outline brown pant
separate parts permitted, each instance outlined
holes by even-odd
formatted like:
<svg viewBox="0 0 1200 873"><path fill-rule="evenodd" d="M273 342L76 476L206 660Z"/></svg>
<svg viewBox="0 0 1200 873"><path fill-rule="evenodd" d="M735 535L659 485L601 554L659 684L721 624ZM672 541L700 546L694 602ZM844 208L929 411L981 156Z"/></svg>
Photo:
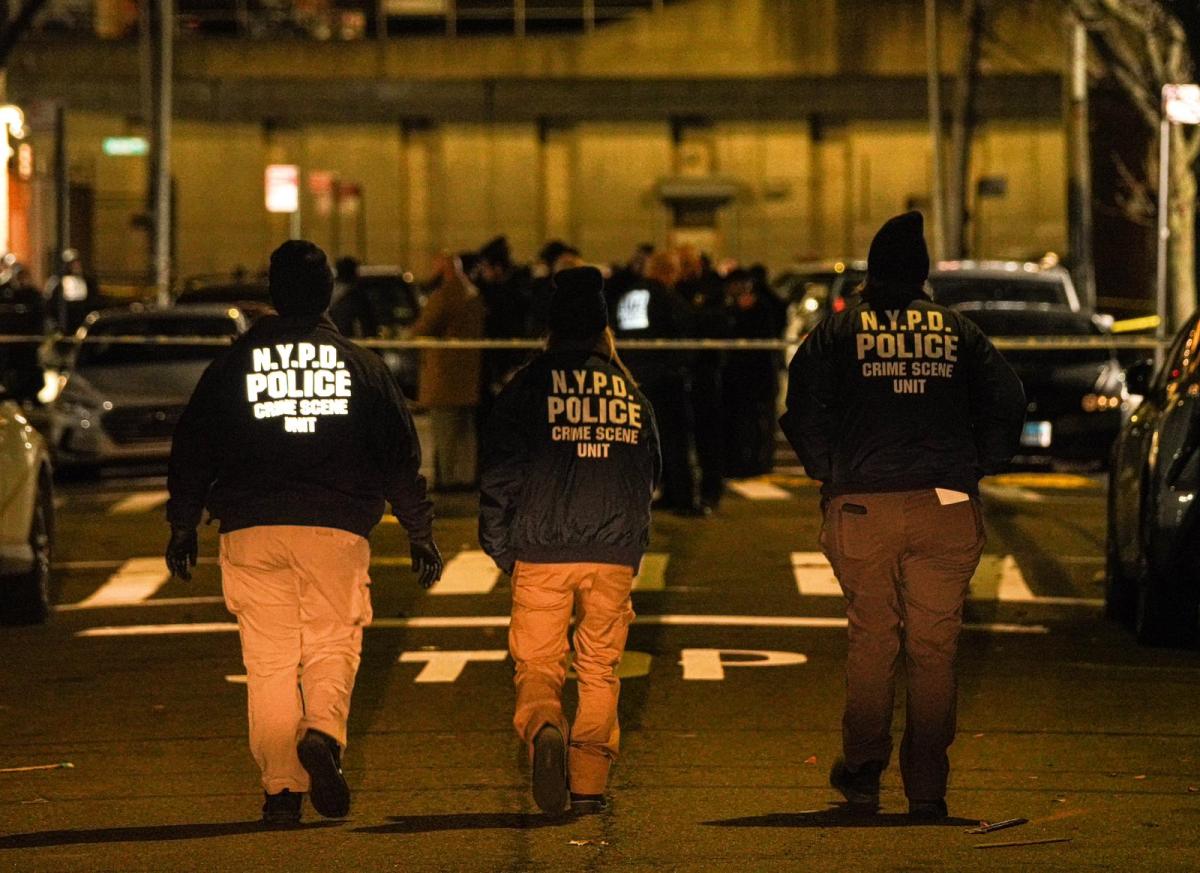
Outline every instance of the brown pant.
<svg viewBox="0 0 1200 873"><path fill-rule="evenodd" d="M370 554L368 541L359 535L333 528L298 526L257 526L220 536L220 559L226 607L237 617L248 682L248 708L251 751L261 770L264 791L308 791L309 778L296 756L296 742L309 727L324 732L345 746L350 699L360 659L362 628L372 619L368 573Z"/></svg>
<svg viewBox="0 0 1200 873"><path fill-rule="evenodd" d="M569 740L570 791L580 794L603 794L611 765L617 756L619 743L618 704L620 684L615 672L624 650L629 625L634 617L630 596L634 574L629 566L592 563L544 564L517 562L513 577L513 605L509 639L510 650L515 662L516 707L513 726L532 751L532 741L545 724L555 725ZM573 611L576 615L574 668L578 678L578 706L573 726L569 728L562 707L562 691L567 671L569 651L568 632Z"/></svg>
<svg viewBox="0 0 1200 873"><path fill-rule="evenodd" d="M903 647L907 684L907 718L899 757L906 795L913 800L936 800L945 796L949 767L947 751L955 736L957 691L954 666L964 601L986 540L977 499L942 506L933 489L907 492L848 495L832 499L826 511L820 541L847 599L849 635L843 738L845 761L853 769L871 761L887 765L893 747L890 735L897 663Z"/></svg>

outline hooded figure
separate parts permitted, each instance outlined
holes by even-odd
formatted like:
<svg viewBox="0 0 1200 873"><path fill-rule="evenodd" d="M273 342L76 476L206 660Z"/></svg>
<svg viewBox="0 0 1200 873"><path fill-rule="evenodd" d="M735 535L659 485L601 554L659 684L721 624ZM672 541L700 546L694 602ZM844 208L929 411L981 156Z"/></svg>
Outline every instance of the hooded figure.
<svg viewBox="0 0 1200 873"><path fill-rule="evenodd" d="M487 430L481 483L479 543L503 571L512 575L513 603L509 642L516 669L515 729L530 750L534 800L549 815L602 811L610 767L619 749L617 707L620 685L616 672L633 616L629 591L649 541L650 505L661 465L653 409L616 353L599 270L585 266L556 273L546 351L516 373L497 399ZM568 664L568 633L573 615L578 707L571 725L562 710L562 691Z"/></svg>
<svg viewBox="0 0 1200 873"><path fill-rule="evenodd" d="M251 751L262 773L264 823L281 826L299 823L304 792L322 816L343 818L350 809L350 791L341 770L351 695L359 662L363 627L371 622L369 535L388 505L408 534L413 569L426 589L440 577L443 563L432 535L432 508L420 470L421 450L407 405L381 358L343 338L327 315L334 280L323 251L309 241L285 241L270 257L270 294L278 315L261 318L205 371L176 428L169 465L167 517L172 529L165 559L172 574L188 581L198 553L197 527L205 510L219 523L221 579L226 605L236 617L247 675Z"/></svg>
<svg viewBox="0 0 1200 873"><path fill-rule="evenodd" d="M911 816L938 820L947 817L948 749L954 737L956 694L954 663L965 595L986 541L977 489L980 476L1001 470L1017 449L1024 416L1024 394L1018 378L984 335L965 316L931 301L923 290L930 266L919 213L910 212L885 222L871 244L862 301L824 319L801 346L790 365L787 410L780 423L810 477L820 481L824 519L820 541L847 598L849 633L842 758L835 763L829 781L850 803L877 809L880 775L891 759L890 731L897 663L903 651L907 678L907 718L899 762Z"/></svg>

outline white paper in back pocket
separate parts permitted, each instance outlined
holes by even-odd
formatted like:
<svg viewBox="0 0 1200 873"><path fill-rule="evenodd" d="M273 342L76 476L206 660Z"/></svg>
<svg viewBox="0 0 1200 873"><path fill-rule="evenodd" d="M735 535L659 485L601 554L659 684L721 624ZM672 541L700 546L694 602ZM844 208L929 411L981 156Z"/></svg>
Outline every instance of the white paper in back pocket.
<svg viewBox="0 0 1200 873"><path fill-rule="evenodd" d="M950 505L968 501L970 499L968 493L942 488L935 488L935 493L941 505Z"/></svg>

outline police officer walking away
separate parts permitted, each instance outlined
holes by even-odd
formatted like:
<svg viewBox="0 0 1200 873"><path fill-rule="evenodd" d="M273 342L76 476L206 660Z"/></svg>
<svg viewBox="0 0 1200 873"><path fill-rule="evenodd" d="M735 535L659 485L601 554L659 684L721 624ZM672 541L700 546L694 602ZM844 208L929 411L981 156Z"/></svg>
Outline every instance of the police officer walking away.
<svg viewBox="0 0 1200 873"><path fill-rule="evenodd" d="M421 454L411 415L383 360L344 339L327 315L334 280L323 251L308 241L295 240L283 244L270 256L269 291L279 315L262 318L204 373L177 427L168 471L170 539L165 555L171 573L187 580L197 557L196 527L205 508L220 522L220 561L226 605L237 618L247 675L251 751L262 772L264 823L282 826L299 822L304 791L320 815L343 818L350 810L350 791L340 770L351 694L359 662L363 627L371 622L368 537L388 502L409 536L414 570L425 588L441 575L442 560L432 537L432 509L419 468Z"/></svg>
<svg viewBox="0 0 1200 873"><path fill-rule="evenodd" d="M844 758L835 763L829 781L850 803L878 807L880 775L890 761L895 671L901 650L904 654L908 691L906 723L899 760L911 817L945 819L949 748L955 733L957 695L954 665L965 597L986 541L978 498L978 479L1005 466L1018 446L1026 402L1019 379L976 326L955 311L933 303L923 291L930 266L920 213L910 212L887 221L872 242L861 302L821 322L791 361L786 413L780 422L810 476L821 482L824 513L821 542L847 599L849 634L843 738Z"/></svg>
<svg viewBox="0 0 1200 873"><path fill-rule="evenodd" d="M617 355L609 327L601 273L593 267L576 267L555 274L546 351L520 370L499 396L487 430L482 478L479 535L483 548L512 579L513 599L509 644L516 666L515 730L530 747L534 801L548 814L599 812L604 809L608 773L619 747L617 668L634 614L630 597L632 583L649 540L652 495L661 466L653 411ZM561 697L568 664L568 633L573 612L576 618L574 668L578 676L578 709L572 726L564 716Z"/></svg>

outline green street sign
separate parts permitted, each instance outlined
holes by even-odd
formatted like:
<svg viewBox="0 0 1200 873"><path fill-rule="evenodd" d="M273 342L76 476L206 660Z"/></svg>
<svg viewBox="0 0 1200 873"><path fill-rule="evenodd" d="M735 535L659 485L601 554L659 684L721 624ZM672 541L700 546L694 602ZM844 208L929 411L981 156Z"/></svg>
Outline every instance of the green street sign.
<svg viewBox="0 0 1200 873"><path fill-rule="evenodd" d="M103 140L103 151L106 156L146 156L149 152L149 142L143 137L131 136L123 137L108 137Z"/></svg>

